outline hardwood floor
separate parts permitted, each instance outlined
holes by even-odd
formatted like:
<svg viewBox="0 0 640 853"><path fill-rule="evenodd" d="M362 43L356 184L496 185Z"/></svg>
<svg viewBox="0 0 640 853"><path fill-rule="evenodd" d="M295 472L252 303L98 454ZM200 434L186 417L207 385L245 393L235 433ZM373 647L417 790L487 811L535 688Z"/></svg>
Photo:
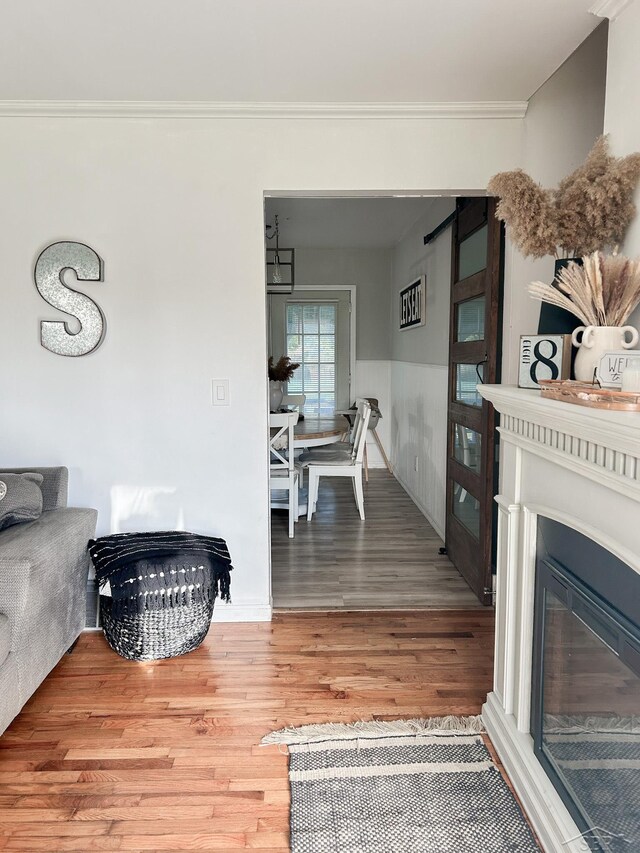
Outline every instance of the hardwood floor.
<svg viewBox="0 0 640 853"><path fill-rule="evenodd" d="M226 851L262 849L283 853L288 850L288 808L287 757L276 747L259 747L263 734L284 726L318 722L478 713L492 680L493 613L484 607L469 611L291 614L277 616L272 624L214 624L203 647L182 658L146 664L127 663L110 650L99 633L83 633L72 655L65 657L0 740L0 850L56 853L64 851Z"/></svg>
<svg viewBox="0 0 640 853"><path fill-rule="evenodd" d="M420 511L395 479L385 471L373 470L365 487L366 522L360 521L349 480L322 478L316 514L310 522L300 519L295 528L295 539L288 539L287 512L272 511L272 590L274 607L284 609L362 609L436 607L472 608L481 606L474 594L447 557L437 554L443 543Z"/></svg>

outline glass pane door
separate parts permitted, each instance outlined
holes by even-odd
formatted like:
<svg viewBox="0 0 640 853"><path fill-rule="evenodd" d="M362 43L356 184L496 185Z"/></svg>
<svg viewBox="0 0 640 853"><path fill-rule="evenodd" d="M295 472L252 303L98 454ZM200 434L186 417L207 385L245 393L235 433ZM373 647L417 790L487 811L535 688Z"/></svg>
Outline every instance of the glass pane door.
<svg viewBox="0 0 640 853"><path fill-rule="evenodd" d="M295 362L301 365L288 384L288 394L304 394L306 398L304 409L305 413L316 415L332 415L336 408L336 355L337 305L333 303L288 303L286 309L286 326L287 332L286 345L287 355Z"/></svg>
<svg viewBox="0 0 640 853"><path fill-rule="evenodd" d="M502 230L495 218L495 200L484 198L458 199L454 224L450 325L447 480L446 547L451 559L483 604L492 604L492 577L495 476L494 463L495 446L493 408L479 395L478 384L499 382L499 346L501 335L500 309L501 287Z"/></svg>

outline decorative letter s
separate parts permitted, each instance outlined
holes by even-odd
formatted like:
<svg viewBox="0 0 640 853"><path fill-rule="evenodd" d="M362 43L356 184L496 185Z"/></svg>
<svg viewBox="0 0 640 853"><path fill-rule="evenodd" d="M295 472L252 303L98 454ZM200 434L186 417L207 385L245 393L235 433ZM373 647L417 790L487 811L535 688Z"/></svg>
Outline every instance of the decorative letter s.
<svg viewBox="0 0 640 853"><path fill-rule="evenodd" d="M102 261L95 251L85 244L74 242L58 242L46 247L37 260L34 273L36 287L44 300L52 306L77 318L81 327L77 333L72 333L65 321L41 321L41 345L50 351L63 356L82 356L95 350L103 340L105 328L105 319L98 305L87 296L68 287L61 278L66 269L74 269L79 281L102 281Z"/></svg>

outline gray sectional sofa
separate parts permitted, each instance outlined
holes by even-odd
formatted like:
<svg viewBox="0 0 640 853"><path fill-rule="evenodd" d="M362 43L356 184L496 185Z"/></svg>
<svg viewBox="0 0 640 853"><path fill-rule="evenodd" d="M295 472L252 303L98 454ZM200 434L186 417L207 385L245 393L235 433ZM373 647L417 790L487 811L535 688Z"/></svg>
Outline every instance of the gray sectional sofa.
<svg viewBox="0 0 640 853"><path fill-rule="evenodd" d="M22 473L30 471L42 474L43 512L37 520L14 525L0 531L0 734L4 731L42 681L72 645L84 627L87 577L89 565L87 543L95 534L97 512L92 509L67 508L68 469L62 467L40 468L0 469L0 473Z"/></svg>

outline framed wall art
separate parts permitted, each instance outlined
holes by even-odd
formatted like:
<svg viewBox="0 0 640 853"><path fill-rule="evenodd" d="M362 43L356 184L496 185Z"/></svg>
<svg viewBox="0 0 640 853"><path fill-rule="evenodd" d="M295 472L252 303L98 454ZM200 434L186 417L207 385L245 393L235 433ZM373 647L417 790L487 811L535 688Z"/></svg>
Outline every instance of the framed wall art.
<svg viewBox="0 0 640 853"><path fill-rule="evenodd" d="M426 321L425 310L426 284L426 275L421 275L414 280L400 291L400 313L399 330L405 330L424 325Z"/></svg>

